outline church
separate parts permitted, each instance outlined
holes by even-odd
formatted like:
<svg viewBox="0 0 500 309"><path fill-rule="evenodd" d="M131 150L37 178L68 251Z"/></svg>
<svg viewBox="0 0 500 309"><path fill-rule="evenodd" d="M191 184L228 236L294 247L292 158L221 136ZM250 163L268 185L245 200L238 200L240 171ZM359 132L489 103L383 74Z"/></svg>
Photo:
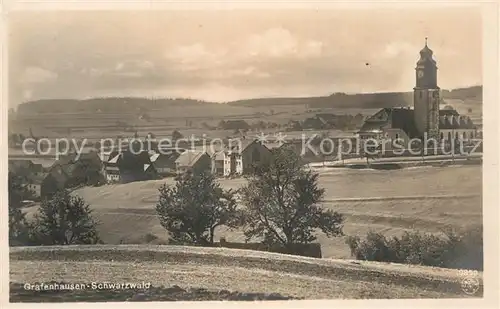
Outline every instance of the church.
<svg viewBox="0 0 500 309"><path fill-rule="evenodd" d="M436 62L433 58L433 52L427 45L427 37L424 48L420 52L420 57L415 68L416 74L416 86L412 89L414 90L413 109L409 107L391 108L384 108L365 120L364 124L358 132L359 139L364 139L371 138L381 140L389 140L401 139L406 146L409 139L435 139L439 141L450 142L454 140L462 140L467 141L477 138L477 131L476 127L469 117L460 115L456 110L439 110L441 99L440 89L437 84L437 66Z"/></svg>

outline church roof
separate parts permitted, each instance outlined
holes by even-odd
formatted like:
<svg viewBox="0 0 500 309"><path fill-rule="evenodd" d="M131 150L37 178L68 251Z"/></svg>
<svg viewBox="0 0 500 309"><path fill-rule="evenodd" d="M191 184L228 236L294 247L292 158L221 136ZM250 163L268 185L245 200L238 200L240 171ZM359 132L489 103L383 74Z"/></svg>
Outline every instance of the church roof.
<svg viewBox="0 0 500 309"><path fill-rule="evenodd" d="M420 51L420 58L418 62L417 61L417 65L419 64L423 64L427 62L431 62L435 64L436 63L434 59L433 58L433 51L428 47L427 42L427 37L425 40L425 44L424 48Z"/></svg>
<svg viewBox="0 0 500 309"><path fill-rule="evenodd" d="M386 128L400 129L406 133L411 138L416 138L420 137L414 119L414 110L406 108L384 108L367 119L361 128L358 133L365 132L382 132ZM475 126L470 118L465 116L460 116L456 110L440 110L439 113L439 129L474 129Z"/></svg>
<svg viewBox="0 0 500 309"><path fill-rule="evenodd" d="M414 122L413 110L406 108L384 108L367 119L363 125L359 132L373 132L382 131L390 124L390 128L397 128L402 130L411 138L418 137L418 131Z"/></svg>

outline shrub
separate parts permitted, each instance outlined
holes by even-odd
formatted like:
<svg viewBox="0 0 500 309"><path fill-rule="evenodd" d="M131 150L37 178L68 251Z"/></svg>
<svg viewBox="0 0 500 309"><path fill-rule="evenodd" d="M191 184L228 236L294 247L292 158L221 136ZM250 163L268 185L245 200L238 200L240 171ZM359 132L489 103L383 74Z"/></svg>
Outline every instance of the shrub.
<svg viewBox="0 0 500 309"><path fill-rule="evenodd" d="M405 232L400 238L394 237L388 239L379 233L369 232L364 240L356 236L351 236L347 237L346 242L350 249L352 256L359 260L377 261L401 263L413 264L449 268L455 268L483 270L483 251L482 228L475 227L461 232L451 231L444 232L446 237L440 237L430 234L422 234L418 232Z"/></svg>
<svg viewBox="0 0 500 309"><path fill-rule="evenodd" d="M42 245L59 245L82 244L91 244L102 243L98 236L96 228L97 223L92 216L92 212L89 206L81 197L75 196L71 196L66 190L56 192L52 198L43 200L34 218L33 231L35 242Z"/></svg>
<svg viewBox="0 0 500 309"><path fill-rule="evenodd" d="M22 178L13 174L14 173L8 172L8 210L9 218L8 222L9 232L9 246L19 246L30 245L32 241L31 236L31 226L28 222L22 208L22 201L26 199L33 199L34 193L27 184L24 184Z"/></svg>

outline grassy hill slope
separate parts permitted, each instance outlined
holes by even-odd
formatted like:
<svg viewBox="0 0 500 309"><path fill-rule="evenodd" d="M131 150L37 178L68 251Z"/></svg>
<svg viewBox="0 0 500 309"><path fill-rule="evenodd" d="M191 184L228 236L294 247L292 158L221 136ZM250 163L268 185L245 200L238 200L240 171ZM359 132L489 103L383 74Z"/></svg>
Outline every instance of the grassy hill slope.
<svg viewBox="0 0 500 309"><path fill-rule="evenodd" d="M309 258L254 251L217 248L204 248L173 246L106 246L78 246L10 248L10 283L59 281L78 283L103 282L150 282L154 286L178 285L182 287L200 287L214 290L221 289L254 292L276 293L308 299L397 298L439 298L466 297L460 286L461 278L458 270L368 262L359 262Z"/></svg>
<svg viewBox="0 0 500 309"><path fill-rule="evenodd" d="M156 99L133 97L108 97L106 98L95 98L83 100L67 99L48 99L25 102L20 105L18 109L20 113L75 113L82 112L93 113L97 111L102 112L117 112L122 113L131 112L135 113L150 110L159 110L176 107L185 107L205 109L207 107L216 108L215 103L189 99L172 99L162 98ZM379 93L361 93L357 94L335 93L329 96L315 97L285 98L260 98L234 101L223 104L228 108L236 106L253 108L286 105L307 105L311 108L377 108L412 105L413 99L413 92L383 92ZM473 100L482 101L482 86L471 87L449 90L442 90L443 99Z"/></svg>
<svg viewBox="0 0 500 309"><path fill-rule="evenodd" d="M482 172L480 166L452 166L448 167L430 167L412 168L394 171L344 170L334 170L320 173L320 186L327 190L323 206L338 211L346 216L344 232L348 235L364 236L370 230L383 233L389 236L401 234L405 231L418 230L431 233L439 233L445 227L459 228L480 224L482 220L481 184ZM156 242L165 243L168 238L168 234L158 221L154 207L158 198L158 188L164 183L173 184L172 178L155 181L149 181L84 188L74 191L91 205L95 215L100 222L99 231L104 241L109 244L130 243L146 243L147 234L157 236ZM318 234L318 241L322 244L323 257L349 258L350 252L342 237L330 239ZM229 241L244 241L243 233L239 230L229 230L222 227L216 231L216 239L223 236ZM245 179L219 180L224 188L238 188L245 184Z"/></svg>

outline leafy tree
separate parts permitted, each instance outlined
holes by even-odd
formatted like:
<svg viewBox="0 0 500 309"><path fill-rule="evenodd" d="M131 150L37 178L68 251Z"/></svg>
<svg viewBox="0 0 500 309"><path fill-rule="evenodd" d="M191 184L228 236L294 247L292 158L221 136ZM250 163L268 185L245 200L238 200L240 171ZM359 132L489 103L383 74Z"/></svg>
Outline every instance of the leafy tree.
<svg viewBox="0 0 500 309"><path fill-rule="evenodd" d="M37 242L46 245L94 244L102 243L98 235L97 228L97 222L92 216L92 211L84 199L78 196L73 196L66 190L56 192L50 199L42 200L41 205L38 211L35 215L35 237Z"/></svg>
<svg viewBox="0 0 500 309"><path fill-rule="evenodd" d="M68 181L68 187L74 187L82 185L90 186L94 186L105 183L104 175L102 173L102 167L100 163L90 158L82 158L76 162L73 172L71 173L71 177Z"/></svg>
<svg viewBox="0 0 500 309"><path fill-rule="evenodd" d="M267 163L258 167L253 175L248 178L248 185L242 189L242 201L246 207L243 214L245 229L245 234L248 240L254 237L263 237L265 243L272 244L277 243L287 246L298 243L306 244L315 240L314 231L318 228L329 237L343 235L342 229L344 220L342 215L331 210L325 210L319 205L324 195L324 190L318 187L318 175L304 169L300 158L293 150L285 147L273 150L273 158Z"/></svg>
<svg viewBox="0 0 500 309"><path fill-rule="evenodd" d="M9 246L22 245L27 245L31 242L30 235L30 231L31 227L28 222L25 215L21 209L23 200L32 199L34 195L33 191L29 189L29 185L23 183L22 178L10 172L8 174L8 192L9 202L8 206L9 214Z"/></svg>
<svg viewBox="0 0 500 309"><path fill-rule="evenodd" d="M161 224L170 234L171 241L179 243L189 243L199 245L209 245L214 243L214 232L217 227L223 225L230 227L236 227L238 224L238 212L236 208L235 193L231 190L223 190L217 182L211 173L194 174L189 172L176 178L176 184L172 186L163 185L159 190L160 194L159 201L156 206L156 210Z"/></svg>

